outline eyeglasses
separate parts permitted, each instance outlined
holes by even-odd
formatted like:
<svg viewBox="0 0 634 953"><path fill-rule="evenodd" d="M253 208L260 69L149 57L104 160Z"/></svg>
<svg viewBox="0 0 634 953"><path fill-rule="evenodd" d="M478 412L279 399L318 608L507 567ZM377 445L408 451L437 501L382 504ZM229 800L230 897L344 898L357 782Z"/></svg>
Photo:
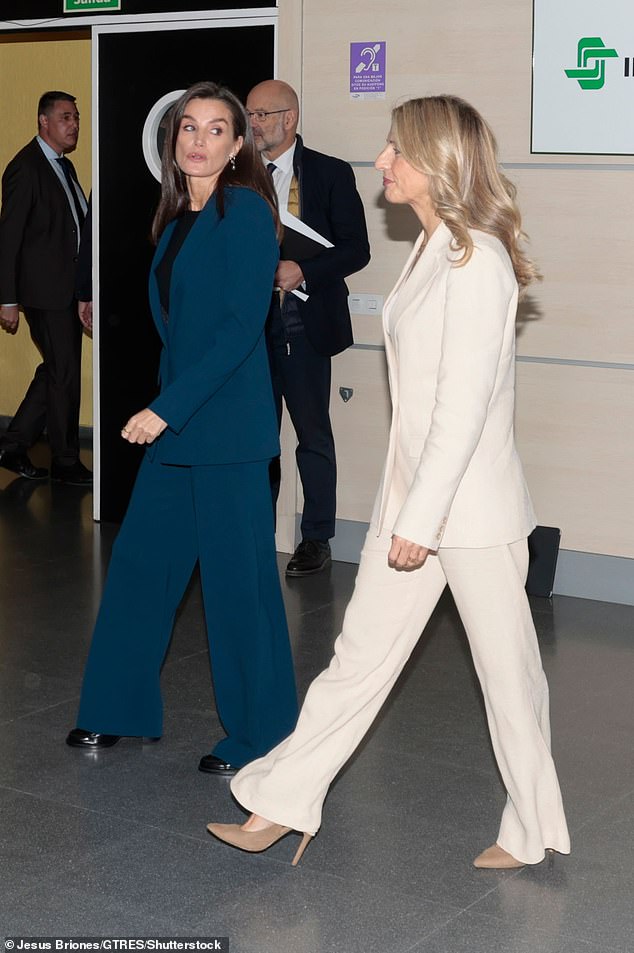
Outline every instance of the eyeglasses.
<svg viewBox="0 0 634 953"><path fill-rule="evenodd" d="M290 110L288 108L281 109L268 111L261 110L251 111L247 111L247 115L250 120L254 118L258 121L261 122L265 121L268 116L285 112Z"/></svg>

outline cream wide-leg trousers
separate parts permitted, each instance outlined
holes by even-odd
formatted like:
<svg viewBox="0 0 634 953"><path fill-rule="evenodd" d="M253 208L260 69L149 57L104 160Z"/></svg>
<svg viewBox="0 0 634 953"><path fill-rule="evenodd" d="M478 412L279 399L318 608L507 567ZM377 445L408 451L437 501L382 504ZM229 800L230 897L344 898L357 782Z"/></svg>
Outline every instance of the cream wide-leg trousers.
<svg viewBox="0 0 634 953"><path fill-rule="evenodd" d="M260 816L303 832L315 833L321 825L322 805L332 780L356 748L379 711L418 640L444 588L448 583L465 628L483 693L494 752L508 794L496 842L520 862L536 863L543 859L546 847L568 854L570 844L557 775L550 750L548 689L525 589L528 555L526 540L484 549L440 549L437 556L430 555L421 569L410 572L392 570L386 561L392 537L385 532L378 538L372 525L366 538L355 587L330 665L309 687L295 731L267 755L245 766L232 780L231 789L240 804Z"/></svg>

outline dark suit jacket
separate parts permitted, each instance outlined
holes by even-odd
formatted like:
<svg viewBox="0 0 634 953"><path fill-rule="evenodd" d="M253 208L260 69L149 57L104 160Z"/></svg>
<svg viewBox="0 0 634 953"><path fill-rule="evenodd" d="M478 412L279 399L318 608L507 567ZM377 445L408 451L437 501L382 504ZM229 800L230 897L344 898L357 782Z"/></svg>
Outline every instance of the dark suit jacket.
<svg viewBox="0 0 634 953"><path fill-rule="evenodd" d="M74 282L77 257L77 228L63 186L34 138L9 162L2 179L2 210L0 216L0 304L17 302L22 306L48 310L61 310L71 305L74 295Z"/></svg>
<svg viewBox="0 0 634 953"><path fill-rule="evenodd" d="M270 459L279 453L278 429L264 335L264 329L279 252L271 211L263 199L248 188L230 187L225 189L225 216L220 220L213 197L201 211L175 260L171 277L169 317L166 322L162 313L155 269L167 247L175 223L168 225L160 240L150 274L150 301L154 320L163 343L160 366L161 394L149 405L169 426L147 452L163 463L187 465L227 464Z"/></svg>
<svg viewBox="0 0 634 953"><path fill-rule="evenodd" d="M82 302L92 301L92 192L88 202L85 220L82 227L75 280L75 297Z"/></svg>
<svg viewBox="0 0 634 953"><path fill-rule="evenodd" d="M333 249L326 249L314 258L298 261L306 280L306 290L310 298L304 303L298 300L301 317L310 342L319 353L330 356L342 351L353 343L351 322L348 304L348 291L344 278L360 270L370 261L370 252L363 206L356 187L353 171L347 162L304 147L301 137L297 135L297 141L294 157L294 171L299 183L300 199L300 216L303 221L333 243Z"/></svg>

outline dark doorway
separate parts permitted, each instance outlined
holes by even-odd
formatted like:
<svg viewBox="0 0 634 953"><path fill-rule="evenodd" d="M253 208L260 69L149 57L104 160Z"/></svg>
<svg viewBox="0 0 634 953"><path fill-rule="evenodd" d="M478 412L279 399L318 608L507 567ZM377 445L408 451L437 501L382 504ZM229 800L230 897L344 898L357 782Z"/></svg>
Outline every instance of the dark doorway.
<svg viewBox="0 0 634 953"><path fill-rule="evenodd" d="M243 100L253 84L274 74L274 25L260 25L103 33L99 35L99 263L99 400L100 520L120 522L125 511L142 452L122 441L119 431L131 414L145 407L156 393L159 343L147 306L147 280L153 249L149 236L152 218L159 196L159 185L147 167L142 150L142 131L148 114L161 97L206 78L228 85Z"/></svg>

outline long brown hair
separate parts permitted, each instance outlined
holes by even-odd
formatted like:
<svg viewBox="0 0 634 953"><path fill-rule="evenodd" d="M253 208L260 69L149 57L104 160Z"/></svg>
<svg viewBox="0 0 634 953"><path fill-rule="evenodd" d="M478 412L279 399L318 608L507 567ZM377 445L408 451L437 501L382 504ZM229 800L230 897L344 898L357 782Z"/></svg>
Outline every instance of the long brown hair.
<svg viewBox="0 0 634 953"><path fill-rule="evenodd" d="M188 88L172 108L169 114L162 157L162 194L152 225L152 238L156 244L167 225L189 208L190 199L186 179L175 159L176 142L182 119L189 102L194 99L214 99L226 104L232 118L232 130L234 138L241 136L245 142L235 158L235 169L228 163L220 174L215 191L215 199L220 217L224 217L225 199L224 190L226 186L238 185L248 187L263 197L269 206L279 238L281 231L276 194L270 176L265 168L255 145L249 120L243 105L229 89L210 81L201 81Z"/></svg>
<svg viewBox="0 0 634 953"><path fill-rule="evenodd" d="M521 243L525 237L521 227L521 216L515 200L516 188L499 169L496 141L491 129L479 113L465 101L455 96L441 95L408 100L392 111L392 133L402 154L409 164L429 177L429 193L437 214L452 232L457 249L464 252L458 264L465 265L473 253L473 242L468 228L480 230L497 237L505 247L511 260L518 283L521 289L540 276L534 264L521 250Z"/></svg>

